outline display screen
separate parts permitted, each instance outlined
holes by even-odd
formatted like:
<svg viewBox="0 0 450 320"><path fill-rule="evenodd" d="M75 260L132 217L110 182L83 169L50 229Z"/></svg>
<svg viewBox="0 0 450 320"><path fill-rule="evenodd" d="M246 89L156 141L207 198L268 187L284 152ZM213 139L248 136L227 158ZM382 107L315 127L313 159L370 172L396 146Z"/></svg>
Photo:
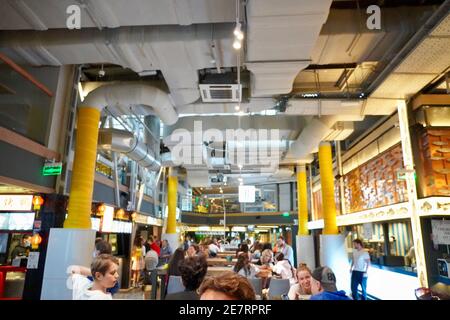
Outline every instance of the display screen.
<svg viewBox="0 0 450 320"><path fill-rule="evenodd" d="M104 232L113 232L113 222L114 212L114 208L109 206L106 206L106 208L103 214L102 222L102 226L101 231Z"/></svg>
<svg viewBox="0 0 450 320"><path fill-rule="evenodd" d="M0 213L0 230L32 230L35 216L34 212L28 213L14 212L12 213Z"/></svg>
<svg viewBox="0 0 450 320"><path fill-rule="evenodd" d="M91 218L91 227L93 230L100 231L100 219L98 218Z"/></svg>
<svg viewBox="0 0 450 320"><path fill-rule="evenodd" d="M0 233L0 254L5 254L7 252L8 234L9 233Z"/></svg>

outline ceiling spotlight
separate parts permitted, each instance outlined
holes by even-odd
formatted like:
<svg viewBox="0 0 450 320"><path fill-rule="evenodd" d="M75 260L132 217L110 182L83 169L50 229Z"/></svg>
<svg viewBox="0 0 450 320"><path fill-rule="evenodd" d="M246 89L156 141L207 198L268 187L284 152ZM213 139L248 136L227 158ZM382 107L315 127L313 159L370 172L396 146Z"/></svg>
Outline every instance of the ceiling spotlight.
<svg viewBox="0 0 450 320"><path fill-rule="evenodd" d="M243 180L241 177L237 179L240 181L241 183Z"/></svg>
<svg viewBox="0 0 450 320"><path fill-rule="evenodd" d="M238 105L236 105L235 108L236 111L239 111L240 110L240 106Z"/></svg>
<svg viewBox="0 0 450 320"><path fill-rule="evenodd" d="M243 165L242 164L238 164L238 168L241 170L243 167Z"/></svg>
<svg viewBox="0 0 450 320"><path fill-rule="evenodd" d="M240 41L236 39L233 43L233 48L237 50L241 49L241 43Z"/></svg>
<svg viewBox="0 0 450 320"><path fill-rule="evenodd" d="M243 32L241 30L236 36L237 39L241 41L243 40L244 36Z"/></svg>

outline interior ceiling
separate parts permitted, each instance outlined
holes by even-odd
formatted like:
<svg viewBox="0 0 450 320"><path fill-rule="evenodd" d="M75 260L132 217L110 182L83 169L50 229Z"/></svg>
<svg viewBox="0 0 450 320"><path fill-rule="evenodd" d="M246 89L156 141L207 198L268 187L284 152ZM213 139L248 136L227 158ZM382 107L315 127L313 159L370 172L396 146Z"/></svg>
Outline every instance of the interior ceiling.
<svg viewBox="0 0 450 320"><path fill-rule="evenodd" d="M372 122L396 111L396 98L407 99L438 78L447 70L450 64L450 19L447 11L443 18L426 23L437 12L448 10L448 1L428 0L355 1L332 0L249 0L241 3L241 21L245 32L244 45L240 55L246 98L241 104L241 111L258 112L274 108L287 116L301 118L296 122L276 121L274 125L283 130L286 140L293 141L315 116L338 115L341 121L355 121L355 115L367 119L358 124L348 139L356 139ZM112 81L138 81L154 85L169 93L180 115L219 115L236 113L235 103L203 103L200 96L199 83L206 80L205 74L219 72L231 75L232 82L236 75L236 53L232 48L236 7L235 1L223 0L127 0L76 0L82 7L82 30L66 31L66 9L74 0L4 0L0 5L0 51L19 63L37 66L48 65L82 64L84 88L93 88ZM371 4L378 4L382 9L382 30L370 30L365 27L366 14L364 9ZM238 128L249 120L230 121L220 117L209 122L219 122L218 128ZM192 129L192 118L188 121L181 117L177 124L165 134L165 138L176 128ZM271 128L270 124L258 123L254 128ZM0 85L0 93L7 93L9 89ZM436 90L447 89L443 81ZM258 175L249 175L248 180L257 179ZM425 28L421 38L414 38ZM105 72L104 77L98 73L102 68ZM261 180L272 179L260 176Z"/></svg>
<svg viewBox="0 0 450 320"><path fill-rule="evenodd" d="M30 189L25 188L12 185L0 184L0 193L3 194L30 194L35 193L35 191Z"/></svg>

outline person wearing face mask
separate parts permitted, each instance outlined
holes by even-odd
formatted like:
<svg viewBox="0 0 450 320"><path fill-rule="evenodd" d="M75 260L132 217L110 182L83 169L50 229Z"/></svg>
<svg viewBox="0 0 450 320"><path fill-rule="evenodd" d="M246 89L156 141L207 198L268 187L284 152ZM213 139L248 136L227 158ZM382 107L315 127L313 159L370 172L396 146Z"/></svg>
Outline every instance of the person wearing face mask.
<svg viewBox="0 0 450 320"><path fill-rule="evenodd" d="M18 257L27 256L31 246L31 242L30 240L31 236L29 234L25 234L24 236L23 234L21 241L12 251L11 256L11 260L13 260Z"/></svg>

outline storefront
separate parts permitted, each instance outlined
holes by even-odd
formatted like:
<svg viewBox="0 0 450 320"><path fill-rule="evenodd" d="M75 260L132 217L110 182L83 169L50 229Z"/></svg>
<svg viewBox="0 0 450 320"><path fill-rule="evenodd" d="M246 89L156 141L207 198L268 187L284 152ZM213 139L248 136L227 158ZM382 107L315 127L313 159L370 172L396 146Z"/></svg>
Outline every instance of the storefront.
<svg viewBox="0 0 450 320"><path fill-rule="evenodd" d="M42 203L42 196L35 197L32 195L15 195L0 195L0 299L22 299L26 273L29 267L36 268L36 266L31 266L32 260L30 254L36 247L32 245L32 240L40 238L37 236L33 237L33 232L36 213L34 209Z"/></svg>
<svg viewBox="0 0 450 320"><path fill-rule="evenodd" d="M133 220L134 228L134 233L133 231L134 236L138 235L142 236L144 240L147 240L150 235L158 238L156 239L161 239L162 233L163 224L163 220L161 219L142 214L136 213Z"/></svg>

